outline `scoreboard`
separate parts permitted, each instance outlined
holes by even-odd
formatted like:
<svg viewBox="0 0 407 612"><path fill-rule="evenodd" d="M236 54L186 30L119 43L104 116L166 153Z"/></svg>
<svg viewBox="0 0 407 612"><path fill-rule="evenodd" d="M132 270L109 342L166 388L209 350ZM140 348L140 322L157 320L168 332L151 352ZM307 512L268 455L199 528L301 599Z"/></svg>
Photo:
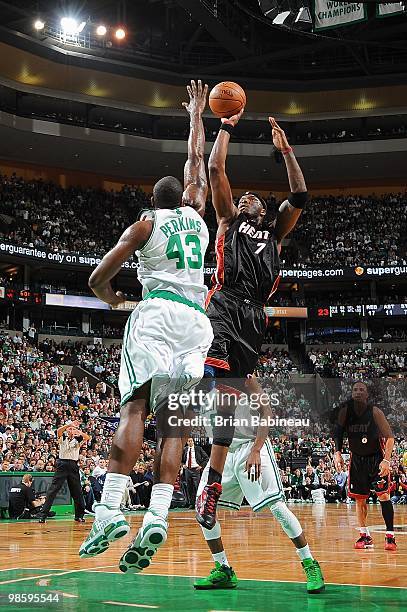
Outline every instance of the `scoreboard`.
<svg viewBox="0 0 407 612"><path fill-rule="evenodd" d="M24 289L6 288L4 294L4 298L10 301L17 302L24 302L30 304L34 304L41 305L43 300L42 299L42 295L40 292L36 292L29 289Z"/></svg>
<svg viewBox="0 0 407 612"><path fill-rule="evenodd" d="M309 313L310 317L315 317L319 319L327 319L335 317L374 317L401 316L407 316L407 304L392 304L376 305L340 305L309 308Z"/></svg>

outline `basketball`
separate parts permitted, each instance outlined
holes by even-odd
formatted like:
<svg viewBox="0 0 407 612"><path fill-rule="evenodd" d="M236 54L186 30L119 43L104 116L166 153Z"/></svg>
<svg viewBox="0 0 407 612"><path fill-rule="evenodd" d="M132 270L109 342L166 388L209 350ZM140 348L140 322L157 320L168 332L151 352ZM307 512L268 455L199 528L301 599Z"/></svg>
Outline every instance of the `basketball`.
<svg viewBox="0 0 407 612"><path fill-rule="evenodd" d="M209 105L214 115L220 118L223 117L230 117L238 113L246 105L246 95L241 86L234 82L225 81L218 84L211 90L209 97Z"/></svg>

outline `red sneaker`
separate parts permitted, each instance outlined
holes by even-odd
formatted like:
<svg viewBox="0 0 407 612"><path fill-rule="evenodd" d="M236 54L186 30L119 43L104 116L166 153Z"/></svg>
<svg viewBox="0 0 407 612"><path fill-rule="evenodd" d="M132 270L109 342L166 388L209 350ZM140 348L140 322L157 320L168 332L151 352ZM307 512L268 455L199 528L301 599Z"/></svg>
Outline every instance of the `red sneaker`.
<svg viewBox="0 0 407 612"><path fill-rule="evenodd" d="M372 548L374 547L372 537L365 534L361 534L360 538L355 542L354 547L356 549L367 549Z"/></svg>
<svg viewBox="0 0 407 612"><path fill-rule="evenodd" d="M386 535L385 538L385 544L384 549L388 551L396 551L397 549L396 540L395 542L395 537L391 535Z"/></svg>
<svg viewBox="0 0 407 612"><path fill-rule="evenodd" d="M196 503L195 507L196 513L196 518L199 523L209 530L213 528L216 522L216 514L217 504L222 492L222 487L220 483L215 482L210 485L207 484L202 491L199 497L196 498Z"/></svg>

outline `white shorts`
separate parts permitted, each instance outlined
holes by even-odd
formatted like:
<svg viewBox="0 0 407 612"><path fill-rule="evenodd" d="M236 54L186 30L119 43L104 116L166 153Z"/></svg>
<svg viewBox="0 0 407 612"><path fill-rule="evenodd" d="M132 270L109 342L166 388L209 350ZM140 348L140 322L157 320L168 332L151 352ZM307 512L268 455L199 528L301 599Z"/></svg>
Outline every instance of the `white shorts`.
<svg viewBox="0 0 407 612"><path fill-rule="evenodd" d="M122 405L129 401L139 387L151 380L150 409L155 409L161 400L170 393L177 393L190 388L199 382L203 375L206 356L213 339L212 327L207 316L200 311L182 303L162 298L151 298L139 303L129 318L124 333L119 380L119 387Z"/></svg>
<svg viewBox="0 0 407 612"><path fill-rule="evenodd" d="M253 511L258 511L271 503L285 499L280 473L270 441L267 439L260 452L261 462L261 474L258 481L252 482L248 477L248 473L245 469L247 459L254 444L253 440L243 443L233 442L228 452L222 476L222 493L218 505L231 510L239 510L245 497ZM206 483L209 470L209 462L203 472L197 495L199 495Z"/></svg>

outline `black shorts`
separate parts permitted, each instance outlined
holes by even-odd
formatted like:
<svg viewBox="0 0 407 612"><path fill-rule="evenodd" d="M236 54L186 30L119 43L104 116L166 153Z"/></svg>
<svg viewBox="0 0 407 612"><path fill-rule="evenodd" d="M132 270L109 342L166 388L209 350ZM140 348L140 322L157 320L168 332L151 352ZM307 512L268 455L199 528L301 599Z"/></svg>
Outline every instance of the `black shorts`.
<svg viewBox="0 0 407 612"><path fill-rule="evenodd" d="M349 472L348 489L348 495L352 498L368 498L372 491L379 495L390 492L390 476L379 477L379 466L383 458L383 454L379 452L372 455L363 456L352 453Z"/></svg>
<svg viewBox="0 0 407 612"><path fill-rule="evenodd" d="M254 372L264 339L267 323L267 319L263 306L254 304L248 300L240 299L224 290L220 290L213 293L207 307L207 314L213 327L214 339L206 360L207 364L223 370L228 377L242 378Z"/></svg>

